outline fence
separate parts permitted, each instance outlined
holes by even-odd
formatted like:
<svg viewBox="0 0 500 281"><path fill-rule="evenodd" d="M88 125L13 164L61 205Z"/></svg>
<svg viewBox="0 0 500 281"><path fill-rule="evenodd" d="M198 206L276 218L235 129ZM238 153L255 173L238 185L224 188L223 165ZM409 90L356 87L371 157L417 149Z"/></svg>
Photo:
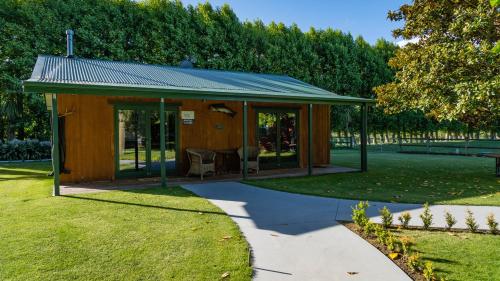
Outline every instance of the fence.
<svg viewBox="0 0 500 281"><path fill-rule="evenodd" d="M438 154L461 155L472 156L487 153L500 153L500 140L482 139L456 139L452 140L444 139L437 139L426 138L422 139L418 139L416 143L406 142L403 138L399 143L399 152L404 153L415 153Z"/></svg>
<svg viewBox="0 0 500 281"><path fill-rule="evenodd" d="M373 141L369 141L368 148L369 151L392 152L422 154L434 154L457 155L464 155L469 156L478 155L486 153L500 153L500 139L450 139L428 138L397 138L389 142L375 144ZM359 139L353 136L351 137L345 137L341 138L337 137L331 139L332 149L359 149Z"/></svg>
<svg viewBox="0 0 500 281"><path fill-rule="evenodd" d="M330 142L331 144L332 149L343 149L341 148L348 149L352 149L355 147L356 143L355 137L353 136L349 137L332 137Z"/></svg>

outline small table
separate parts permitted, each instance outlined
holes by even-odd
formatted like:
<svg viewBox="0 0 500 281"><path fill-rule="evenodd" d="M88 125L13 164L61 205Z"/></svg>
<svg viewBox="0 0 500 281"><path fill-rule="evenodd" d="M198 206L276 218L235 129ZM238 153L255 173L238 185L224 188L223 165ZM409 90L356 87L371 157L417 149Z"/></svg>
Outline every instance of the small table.
<svg viewBox="0 0 500 281"><path fill-rule="evenodd" d="M495 158L496 160L496 176L499 177L500 177L500 154L489 153L485 153L481 156L492 158Z"/></svg>
<svg viewBox="0 0 500 281"><path fill-rule="evenodd" d="M231 156L232 156L236 153L236 149L223 149L221 150L215 150L215 152L221 156L222 163L219 165L217 165L217 173L220 174L225 174L229 173L231 169L230 168Z"/></svg>

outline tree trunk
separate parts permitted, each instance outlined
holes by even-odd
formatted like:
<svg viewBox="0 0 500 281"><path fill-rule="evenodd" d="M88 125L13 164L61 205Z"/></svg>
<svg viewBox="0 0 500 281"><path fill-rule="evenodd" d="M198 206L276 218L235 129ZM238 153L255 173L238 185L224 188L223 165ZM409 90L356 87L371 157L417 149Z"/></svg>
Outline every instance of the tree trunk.
<svg viewBox="0 0 500 281"><path fill-rule="evenodd" d="M25 96L23 93L17 93L16 96L16 105L18 112L18 116L19 120L23 120L22 116L24 111L23 101ZM17 126L17 138L21 140L24 140L26 136L25 131L25 124L21 123L20 126Z"/></svg>

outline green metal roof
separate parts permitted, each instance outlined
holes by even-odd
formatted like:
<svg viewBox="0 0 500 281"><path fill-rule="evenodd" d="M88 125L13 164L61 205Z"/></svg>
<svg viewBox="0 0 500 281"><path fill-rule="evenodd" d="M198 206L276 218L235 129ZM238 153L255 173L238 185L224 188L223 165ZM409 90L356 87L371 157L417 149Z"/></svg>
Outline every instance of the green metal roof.
<svg viewBox="0 0 500 281"><path fill-rule="evenodd" d="M30 79L24 81L24 92L34 92L76 94L114 95L132 96L198 99L231 100L263 101L309 103L370 103L374 100L338 95L290 77L289 76L188 68L114 61L48 56L39 56Z"/></svg>

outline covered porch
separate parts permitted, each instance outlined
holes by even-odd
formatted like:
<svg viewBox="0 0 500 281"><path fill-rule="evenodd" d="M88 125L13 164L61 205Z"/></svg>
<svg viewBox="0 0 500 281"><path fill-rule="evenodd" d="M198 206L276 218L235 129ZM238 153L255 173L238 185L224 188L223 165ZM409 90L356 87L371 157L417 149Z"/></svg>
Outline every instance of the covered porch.
<svg viewBox="0 0 500 281"><path fill-rule="evenodd" d="M54 174L54 195L61 195L61 172L66 172L61 167L61 152L66 158L84 154L94 146L104 146L107 150L103 153L92 152L92 158L86 164L74 163L68 170L75 175L80 175L84 169L90 169L94 166L104 165L104 159L112 158L115 164L105 172L99 171L103 176L89 179L100 186L101 179L120 185L126 186L127 181L118 177L121 162L119 156L120 147L119 114L118 106L133 107L147 103L147 112L158 112L158 176L150 173L146 181L166 187L168 183L177 184L183 181L193 181L197 179L167 175L167 123L169 109L177 105L179 112L192 112L196 115L196 110L186 110L193 101L210 106L215 102L230 103L237 115L231 122L240 124L227 129L231 138L238 138L230 149L241 148L241 173L231 173L213 176L211 180L233 180L237 178L303 176L316 174L354 171L335 167L315 168L314 155L318 151L329 154L329 122L329 106L336 104L358 105L362 108L361 127L360 171L367 171L366 143L367 109L372 100L338 95L286 76L212 70L84 59L71 57L40 56L37 61L31 79L24 81L24 91L45 93L51 110L52 121L67 113L67 99L71 97L79 121L65 127L61 136L60 121L52 123L53 147L53 164ZM278 112L284 108L296 110L297 122L301 123L297 145L302 150L296 155L298 166L287 168L279 167L273 170L263 170L257 175L249 174L249 146L265 147L258 137L257 112L265 112L270 106L273 112ZM186 162L181 159L186 158L187 140L214 138L219 127L206 115L201 115L199 119L191 118L195 124L207 122L202 133L195 130L189 136L182 132L180 147L176 149L177 161ZM96 138L97 133L80 132L75 138L75 143L82 139L92 139L92 144L76 146L66 152L59 143L70 135L67 131L79 126L94 128L101 132L114 131L108 138ZM315 132L327 130L324 139L314 139ZM144 152L151 159L152 150L150 140ZM327 108L325 116L315 115L315 110ZM85 113L84 104L89 108L98 108L91 113ZM178 115L175 122L185 122ZM92 98L100 103L91 104ZM185 126L191 128L190 123L186 121ZM150 133L145 139L152 139Z"/></svg>
<svg viewBox="0 0 500 281"><path fill-rule="evenodd" d="M63 195L87 193L99 192L117 190L142 189L157 186L161 183L161 177L152 177L148 178L123 179L119 180L68 184L61 184L60 189L60 194ZM242 179L241 175L237 173L227 173L229 174L216 175L207 177L202 180L198 177L186 177L180 176L168 177L168 184L176 186L186 184L191 184L211 182L217 182L238 181ZM301 177L309 175L307 168L287 168L285 169L280 169L264 170L258 174L253 173L247 174L247 180L253 180L279 178L286 177ZM330 166L326 167L314 167L312 170L312 175L322 175L340 173L344 173L359 172L359 169L337 166Z"/></svg>

